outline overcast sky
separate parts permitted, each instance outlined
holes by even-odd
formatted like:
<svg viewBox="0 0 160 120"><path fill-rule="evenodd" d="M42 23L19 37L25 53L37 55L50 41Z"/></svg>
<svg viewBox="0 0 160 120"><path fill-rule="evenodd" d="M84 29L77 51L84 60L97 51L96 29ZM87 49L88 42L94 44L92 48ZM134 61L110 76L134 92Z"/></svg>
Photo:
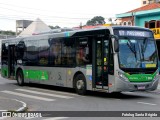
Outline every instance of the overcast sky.
<svg viewBox="0 0 160 120"><path fill-rule="evenodd" d="M107 18L111 17L115 17L115 14L125 13L126 12L139 7L141 6L141 0L0 0L0 30L10 30L15 31L16 29L16 20L26 19L29 20L36 20L34 19L39 18L43 21L48 25L50 25L54 26L58 25L61 27L74 27L78 26L82 21L82 25L83 25L87 22L86 21L94 17L95 16L102 16L106 19L105 21L107 22Z"/></svg>

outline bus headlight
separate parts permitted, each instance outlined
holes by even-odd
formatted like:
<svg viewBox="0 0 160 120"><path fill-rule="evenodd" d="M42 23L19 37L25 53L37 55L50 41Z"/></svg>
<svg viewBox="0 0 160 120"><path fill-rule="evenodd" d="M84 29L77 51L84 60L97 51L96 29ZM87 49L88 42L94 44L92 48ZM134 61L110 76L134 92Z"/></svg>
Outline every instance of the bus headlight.
<svg viewBox="0 0 160 120"><path fill-rule="evenodd" d="M126 81L128 81L127 77L122 73L118 71L118 76L122 79Z"/></svg>
<svg viewBox="0 0 160 120"><path fill-rule="evenodd" d="M155 80L159 79L159 72L158 70L153 80Z"/></svg>

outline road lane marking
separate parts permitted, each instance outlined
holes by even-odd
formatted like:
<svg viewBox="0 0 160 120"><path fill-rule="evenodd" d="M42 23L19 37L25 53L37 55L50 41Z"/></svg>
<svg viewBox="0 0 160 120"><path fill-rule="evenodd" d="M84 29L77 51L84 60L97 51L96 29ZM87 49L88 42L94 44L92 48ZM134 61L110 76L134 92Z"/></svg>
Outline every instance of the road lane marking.
<svg viewBox="0 0 160 120"><path fill-rule="evenodd" d="M55 97L69 99L74 97L72 97L61 95L53 94L40 92L38 91L29 90L23 89L17 89L15 90L26 92L35 94L48 96Z"/></svg>
<svg viewBox="0 0 160 120"><path fill-rule="evenodd" d="M25 102L15 99L13 99L21 103L23 106L16 110L18 112L23 111L27 109L27 104Z"/></svg>
<svg viewBox="0 0 160 120"><path fill-rule="evenodd" d="M5 90L3 91L1 91L1 92L13 95L17 95L18 96L30 98L35 99L46 101L55 101L55 99L52 99L41 97L30 95L25 94L21 93L14 92Z"/></svg>
<svg viewBox="0 0 160 120"><path fill-rule="evenodd" d="M137 103L150 105L158 105L156 104L150 103L142 102L137 102Z"/></svg>
<svg viewBox="0 0 160 120"><path fill-rule="evenodd" d="M62 92L54 90L50 90L38 88L26 88L28 89L41 90L46 92L50 92L55 93L67 95L78 96L82 96L80 95L70 93Z"/></svg>
<svg viewBox="0 0 160 120"><path fill-rule="evenodd" d="M42 119L45 120L60 120L70 118L68 117L51 117L53 118Z"/></svg>

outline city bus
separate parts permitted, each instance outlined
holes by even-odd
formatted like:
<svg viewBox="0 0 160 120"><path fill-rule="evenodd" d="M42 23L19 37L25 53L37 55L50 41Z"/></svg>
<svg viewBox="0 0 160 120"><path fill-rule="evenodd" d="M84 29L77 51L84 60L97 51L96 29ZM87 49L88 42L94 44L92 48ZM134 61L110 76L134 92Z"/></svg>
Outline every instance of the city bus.
<svg viewBox="0 0 160 120"><path fill-rule="evenodd" d="M3 78L13 79L17 80L18 85L22 86L27 83L43 84L63 87L74 88L78 94L84 95L87 90L94 91L107 92L107 93L131 91L152 91L157 89L158 83L158 77L159 73L158 68L158 56L156 44L153 36L153 32L146 28L135 27L115 26L110 27L99 27L91 29L84 29L60 32L56 33L49 32L49 33L35 35L27 37L20 37L12 39L2 40L2 63L1 74Z"/></svg>

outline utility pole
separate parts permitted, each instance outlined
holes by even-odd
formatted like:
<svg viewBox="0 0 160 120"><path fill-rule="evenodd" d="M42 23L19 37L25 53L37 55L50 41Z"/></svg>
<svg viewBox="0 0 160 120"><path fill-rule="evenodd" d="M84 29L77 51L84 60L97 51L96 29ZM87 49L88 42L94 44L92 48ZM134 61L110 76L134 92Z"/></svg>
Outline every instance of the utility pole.
<svg viewBox="0 0 160 120"><path fill-rule="evenodd" d="M149 2L150 5L152 0L148 0Z"/></svg>
<svg viewBox="0 0 160 120"><path fill-rule="evenodd" d="M133 11L132 14L132 26L133 26L137 25L135 24L136 20L135 22L135 16Z"/></svg>
<svg viewBox="0 0 160 120"><path fill-rule="evenodd" d="M82 22L80 22L80 29L82 29Z"/></svg>

